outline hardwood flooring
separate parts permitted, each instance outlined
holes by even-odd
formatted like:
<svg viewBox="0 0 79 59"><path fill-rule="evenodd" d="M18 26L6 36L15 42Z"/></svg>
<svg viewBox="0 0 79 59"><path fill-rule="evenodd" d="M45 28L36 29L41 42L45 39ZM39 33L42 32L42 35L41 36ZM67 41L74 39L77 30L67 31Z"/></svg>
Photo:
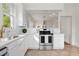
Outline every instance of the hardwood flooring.
<svg viewBox="0 0 79 59"><path fill-rule="evenodd" d="M55 50L57 49L51 50L44 50L46 51L42 50L37 49L39 50L32 49L29 49L25 55L26 56L79 56L79 48L69 45L65 45L65 47L62 51L61 49Z"/></svg>

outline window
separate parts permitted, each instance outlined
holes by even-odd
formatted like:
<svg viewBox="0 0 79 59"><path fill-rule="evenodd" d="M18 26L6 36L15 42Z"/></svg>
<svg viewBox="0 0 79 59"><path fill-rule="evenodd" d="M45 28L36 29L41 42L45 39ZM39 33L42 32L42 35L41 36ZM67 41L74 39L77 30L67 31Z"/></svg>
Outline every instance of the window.
<svg viewBox="0 0 79 59"><path fill-rule="evenodd" d="M5 14L9 14L10 9L9 11L9 5L5 3L4 4L3 2L2 7L1 9L4 14L7 13Z"/></svg>

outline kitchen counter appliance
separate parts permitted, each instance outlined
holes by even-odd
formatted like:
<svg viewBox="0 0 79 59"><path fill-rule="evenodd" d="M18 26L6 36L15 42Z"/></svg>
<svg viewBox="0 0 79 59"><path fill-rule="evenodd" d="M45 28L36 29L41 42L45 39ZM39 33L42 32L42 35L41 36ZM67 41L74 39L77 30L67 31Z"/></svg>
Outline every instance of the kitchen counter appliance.
<svg viewBox="0 0 79 59"><path fill-rule="evenodd" d="M53 47L53 32L52 34L49 30L45 29L42 29L44 30L39 31L39 40L40 38L39 42L40 40L39 47L40 45L40 50L51 50Z"/></svg>

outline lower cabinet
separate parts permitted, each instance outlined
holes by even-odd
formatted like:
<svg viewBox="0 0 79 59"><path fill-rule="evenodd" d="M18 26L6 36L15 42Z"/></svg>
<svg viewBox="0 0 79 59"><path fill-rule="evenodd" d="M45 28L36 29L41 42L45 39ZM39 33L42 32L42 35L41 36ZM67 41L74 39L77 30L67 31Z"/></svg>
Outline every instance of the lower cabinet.
<svg viewBox="0 0 79 59"><path fill-rule="evenodd" d="M19 39L7 45L8 48L9 56L24 56L24 55L26 51L25 47L24 38L20 38L22 39Z"/></svg>
<svg viewBox="0 0 79 59"><path fill-rule="evenodd" d="M9 54L9 56L19 56L20 55L19 50L18 48L20 47L16 47L12 49L10 49L8 50Z"/></svg>
<svg viewBox="0 0 79 59"><path fill-rule="evenodd" d="M64 49L64 34L54 34L53 38L54 36L53 43L53 49Z"/></svg>
<svg viewBox="0 0 79 59"><path fill-rule="evenodd" d="M29 37L25 37L25 44L26 48L31 49L39 49L39 37L35 36L32 34L30 35L27 36Z"/></svg>

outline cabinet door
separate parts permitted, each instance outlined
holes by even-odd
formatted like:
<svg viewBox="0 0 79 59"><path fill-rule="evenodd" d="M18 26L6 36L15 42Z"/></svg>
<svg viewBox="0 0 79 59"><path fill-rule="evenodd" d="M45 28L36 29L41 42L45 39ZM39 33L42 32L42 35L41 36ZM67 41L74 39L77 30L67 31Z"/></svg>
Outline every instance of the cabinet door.
<svg viewBox="0 0 79 59"><path fill-rule="evenodd" d="M16 47L8 51L9 52L9 56L18 56L19 52L18 54L19 50L18 47Z"/></svg>
<svg viewBox="0 0 79 59"><path fill-rule="evenodd" d="M19 39L19 40L14 42L10 44L7 46L9 51L8 51L10 56L17 56L24 55L25 51L24 38L23 38ZM18 45L14 46L13 45L13 44L14 43ZM13 46L12 49L11 46ZM16 42L17 43L15 43L15 42Z"/></svg>
<svg viewBox="0 0 79 59"><path fill-rule="evenodd" d="M23 37L23 41L20 45L19 43L18 50L19 48L19 54L17 55L24 56L26 51L25 46L24 38Z"/></svg>
<svg viewBox="0 0 79 59"><path fill-rule="evenodd" d="M39 49L39 37L38 37L33 34L26 36L25 39L25 44L26 50L27 48L32 49Z"/></svg>
<svg viewBox="0 0 79 59"><path fill-rule="evenodd" d="M64 49L64 35L55 35L53 41L53 49Z"/></svg>
<svg viewBox="0 0 79 59"><path fill-rule="evenodd" d="M64 40L62 39L54 39L53 44L53 49L64 49Z"/></svg>

